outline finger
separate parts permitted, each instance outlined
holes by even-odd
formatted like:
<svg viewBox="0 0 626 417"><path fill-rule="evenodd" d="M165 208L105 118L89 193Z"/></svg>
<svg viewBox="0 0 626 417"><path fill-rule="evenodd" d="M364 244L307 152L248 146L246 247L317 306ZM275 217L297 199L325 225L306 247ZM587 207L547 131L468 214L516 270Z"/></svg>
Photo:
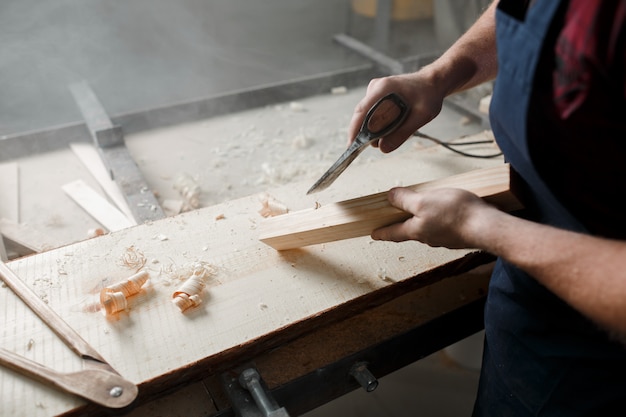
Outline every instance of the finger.
<svg viewBox="0 0 626 417"><path fill-rule="evenodd" d="M422 204L422 195L406 187L394 187L388 193L387 198L391 205L401 210L414 215L417 215Z"/></svg>
<svg viewBox="0 0 626 417"><path fill-rule="evenodd" d="M398 129L391 134L382 138L377 141L377 146L381 152L386 153L390 153L398 148L411 137L414 131L410 124L405 121Z"/></svg>
<svg viewBox="0 0 626 417"><path fill-rule="evenodd" d="M410 233L412 229L410 224L413 218L411 218L403 222L395 223L391 225L376 229L372 232L371 237L374 240L388 241L397 242L401 242L414 239Z"/></svg>
<svg viewBox="0 0 626 417"><path fill-rule="evenodd" d="M359 131L364 120L365 116L367 112L367 108L365 104L367 96L359 102L355 108L351 119L348 127L347 138L347 144L350 145L355 139Z"/></svg>
<svg viewBox="0 0 626 417"><path fill-rule="evenodd" d="M348 145L353 142L361 128L366 115L369 109L385 94L377 88L378 83L378 79L372 79L370 82L365 96L356 105L348 127Z"/></svg>
<svg viewBox="0 0 626 417"><path fill-rule="evenodd" d="M374 230L370 236L375 240L382 240L398 242L408 240L412 240L416 239L416 232L419 227L419 219L415 216L421 204L421 195L405 187L397 187L390 190L388 194L388 199L391 205L403 211L413 214L414 216L402 222L394 224Z"/></svg>

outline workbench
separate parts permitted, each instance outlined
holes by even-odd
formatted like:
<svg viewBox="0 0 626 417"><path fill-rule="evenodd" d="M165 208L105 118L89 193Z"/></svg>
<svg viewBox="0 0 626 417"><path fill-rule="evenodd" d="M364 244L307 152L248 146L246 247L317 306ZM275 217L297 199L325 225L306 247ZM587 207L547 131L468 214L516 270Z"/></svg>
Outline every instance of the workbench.
<svg viewBox="0 0 626 417"><path fill-rule="evenodd" d="M88 172L65 146L33 155L14 158L20 165L21 217L60 243L55 249L14 259L7 265L93 346L118 372L140 386L137 402L117 414L138 415L156 399L178 390L199 390L208 415L232 415L227 379L248 367L256 368L278 403L296 416L360 386L350 374L356 364L364 364L376 379L479 331L492 257L475 251L433 248L414 242L397 243L375 242L365 237L279 252L258 241L257 228L263 219L259 212L268 195L293 211L503 163L501 159L470 159L418 141L406 145L403 151L384 156L373 150L356 161L329 190L307 197L306 190L342 150L345 142L341 139L354 106L365 90L356 86L344 94L319 95L296 101L284 101L222 116L140 131L130 129L125 142L159 200L180 198L173 186L179 173L188 172L202 185L201 207L86 240L86 230L99 226L55 187L79 176L96 187ZM0 316L4 324L0 339L0 346L64 372L79 370L80 361L4 286L0 290ZM23 416L74 415L108 415L112 412L33 381L0 367L0 415ZM130 301L129 310L106 318L95 304L100 288L131 275L139 269L148 271L151 276L144 290ZM172 292L198 263L212 270L201 306L182 314L171 302ZM44 165L54 186L46 185L37 173ZM450 128L463 132L463 122ZM33 214L45 209L44 219ZM143 259L141 266L128 260Z"/></svg>

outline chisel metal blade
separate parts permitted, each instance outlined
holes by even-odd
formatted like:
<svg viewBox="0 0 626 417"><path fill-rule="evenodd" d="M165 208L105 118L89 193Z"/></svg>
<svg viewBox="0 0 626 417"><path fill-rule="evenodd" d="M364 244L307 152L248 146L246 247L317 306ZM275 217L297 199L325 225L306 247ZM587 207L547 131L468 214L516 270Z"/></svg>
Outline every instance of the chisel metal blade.
<svg viewBox="0 0 626 417"><path fill-rule="evenodd" d="M324 190L334 182L343 172L369 144L368 142L364 143L359 143L355 140L351 145L338 159L319 179L307 192L307 195Z"/></svg>

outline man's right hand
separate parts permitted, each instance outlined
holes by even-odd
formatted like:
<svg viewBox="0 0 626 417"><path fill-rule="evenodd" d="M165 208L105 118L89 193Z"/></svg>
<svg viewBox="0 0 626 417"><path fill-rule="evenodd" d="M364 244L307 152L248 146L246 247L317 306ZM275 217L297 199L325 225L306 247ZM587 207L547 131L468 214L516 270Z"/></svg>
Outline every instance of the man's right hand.
<svg viewBox="0 0 626 417"><path fill-rule="evenodd" d="M373 146L378 147L382 152L387 153L396 149L406 141L413 133L436 117L441 112L444 94L430 78L426 69L416 73L385 77L372 80L369 84L365 96L357 105L348 128L348 145L355 139L366 115L369 110L379 99L392 92L398 94L410 108L409 115L403 124L390 135L373 142Z"/></svg>

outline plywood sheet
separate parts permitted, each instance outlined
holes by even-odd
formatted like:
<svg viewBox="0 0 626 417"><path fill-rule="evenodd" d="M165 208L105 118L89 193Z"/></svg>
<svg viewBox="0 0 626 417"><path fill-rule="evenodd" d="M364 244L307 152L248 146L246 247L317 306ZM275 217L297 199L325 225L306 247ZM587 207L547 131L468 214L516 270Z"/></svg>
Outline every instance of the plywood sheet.
<svg viewBox="0 0 626 417"><path fill-rule="evenodd" d="M455 265L470 252L429 247L415 242L397 244L371 241L368 236L279 253L258 240L260 193L251 196L127 229L11 262L9 266L123 375L140 386L140 395L166 386L204 377L238 359L288 340L314 326L343 318L389 298L394 288L403 288L416 281L431 282L452 271L439 272L442 265ZM383 190L397 184L399 178L408 183L416 183L502 162L469 160L425 152L421 155L391 158L347 171L332 188L314 196L305 196L309 181L266 191L294 210ZM0 286L0 346L59 370L69 372L79 369L81 362L6 288ZM3 416L49 416L80 409L87 403L78 398L55 391L0 367L0 401ZM142 264L152 277L143 292L129 301L129 311L108 319L95 306L99 288L133 274ZM172 293L197 262L214 267L215 275L210 278L200 308L183 315L171 302ZM90 415L98 415L98 409L88 409Z"/></svg>

